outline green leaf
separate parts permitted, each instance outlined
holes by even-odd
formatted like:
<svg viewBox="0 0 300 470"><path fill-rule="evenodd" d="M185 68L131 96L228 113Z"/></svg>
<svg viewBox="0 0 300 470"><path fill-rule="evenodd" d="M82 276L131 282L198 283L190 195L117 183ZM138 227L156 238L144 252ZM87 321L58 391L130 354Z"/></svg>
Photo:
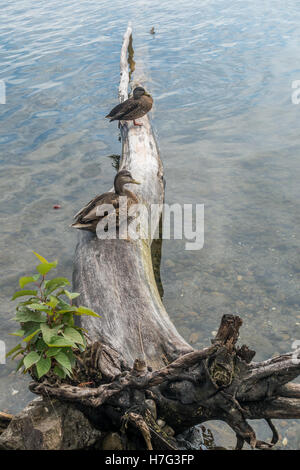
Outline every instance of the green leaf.
<svg viewBox="0 0 300 470"><path fill-rule="evenodd" d="M77 309L77 307L73 306L75 307L70 307L65 309L59 310L56 312L59 314L71 313L75 313Z"/></svg>
<svg viewBox="0 0 300 470"><path fill-rule="evenodd" d="M23 331L24 329L24 334L27 335L39 328L40 328L40 324L39 322L35 322L31 321L32 322L26 322L22 327Z"/></svg>
<svg viewBox="0 0 300 470"><path fill-rule="evenodd" d="M70 309L71 308L69 303L64 300L61 298L59 298L59 308L62 309L68 309L68 308Z"/></svg>
<svg viewBox="0 0 300 470"><path fill-rule="evenodd" d="M42 325L41 326L41 332L42 330L43 339L47 344L51 342L54 337L57 337L58 332L61 327L61 325L51 328L48 325L44 324Z"/></svg>
<svg viewBox="0 0 300 470"><path fill-rule="evenodd" d="M59 287L63 287L66 285L70 285L70 283L67 278L62 277L58 277L48 281L45 287L45 294L48 295L53 292L53 291Z"/></svg>
<svg viewBox="0 0 300 470"><path fill-rule="evenodd" d="M37 295L37 291L33 290L23 290L19 291L16 291L11 300L14 300L19 297L29 295L35 296Z"/></svg>
<svg viewBox="0 0 300 470"><path fill-rule="evenodd" d="M56 336L52 338L51 342L47 343L48 347L76 347L76 344L74 343L70 340L66 340L66 339L60 336Z"/></svg>
<svg viewBox="0 0 300 470"><path fill-rule="evenodd" d="M18 363L16 369L17 372L24 364L24 358L22 358Z"/></svg>
<svg viewBox="0 0 300 470"><path fill-rule="evenodd" d="M55 356L55 360L62 366L66 369L70 371L72 371L72 367L70 361L68 357L64 352L60 352Z"/></svg>
<svg viewBox="0 0 300 470"><path fill-rule="evenodd" d="M20 302L17 304L16 309L18 311L24 309L24 307L28 307L27 306L37 302L37 299L33 297L29 299L30 300Z"/></svg>
<svg viewBox="0 0 300 470"><path fill-rule="evenodd" d="M36 363L36 367L38 378L39 379L46 374L47 374L51 367L51 359L49 358L42 358Z"/></svg>
<svg viewBox="0 0 300 470"><path fill-rule="evenodd" d="M68 291L65 288L64 292L67 297L71 300L75 299L76 298L82 294L74 292L73 293Z"/></svg>
<svg viewBox="0 0 300 470"><path fill-rule="evenodd" d="M40 262L44 264L48 264L48 261L43 257L34 251L33 250L34 255L38 258Z"/></svg>
<svg viewBox="0 0 300 470"><path fill-rule="evenodd" d="M37 363L40 359L40 355L37 352L33 351L26 355L23 362L26 369L28 369L33 365Z"/></svg>
<svg viewBox="0 0 300 470"><path fill-rule="evenodd" d="M83 337L82 336L76 329L71 327L68 327L64 329L63 335L66 339L70 338L73 342L78 343L84 345Z"/></svg>
<svg viewBox="0 0 300 470"><path fill-rule="evenodd" d="M47 320L45 316L40 312L34 312L26 309L26 310L17 311L16 315L15 320L21 323L25 323L30 321L40 323L46 322Z"/></svg>
<svg viewBox="0 0 300 470"><path fill-rule="evenodd" d="M13 353L22 349L23 349L21 345L22 344L17 344L16 346L9 351L6 355L6 357L8 357L13 354Z"/></svg>
<svg viewBox="0 0 300 470"><path fill-rule="evenodd" d="M44 342L42 338L40 338L35 345L35 349L40 352L46 351L48 349L48 345Z"/></svg>
<svg viewBox="0 0 300 470"><path fill-rule="evenodd" d="M80 331L87 333L88 333L88 330L82 327L77 327L77 330Z"/></svg>
<svg viewBox="0 0 300 470"><path fill-rule="evenodd" d="M19 330L14 333L10 333L11 336L23 337L25 332L25 330L23 329L21 329Z"/></svg>
<svg viewBox="0 0 300 470"><path fill-rule="evenodd" d="M73 313L71 312L69 312L62 315L62 321L64 325L68 325L68 326L72 327L74 326L74 322Z"/></svg>
<svg viewBox="0 0 300 470"><path fill-rule="evenodd" d="M63 367L62 368L63 370L68 377L72 378L72 371L70 371L67 369Z"/></svg>
<svg viewBox="0 0 300 470"><path fill-rule="evenodd" d="M85 351L85 349L86 347L79 344L78 347L78 348L80 351L81 352Z"/></svg>
<svg viewBox="0 0 300 470"><path fill-rule="evenodd" d="M76 361L76 357L71 349L70 350L66 349L65 348L64 352L68 357L70 361L72 369L75 367Z"/></svg>
<svg viewBox="0 0 300 470"><path fill-rule="evenodd" d="M50 310L48 306L46 304L42 303L31 303L33 304L29 304L28 307L31 310L45 311L49 311Z"/></svg>
<svg viewBox="0 0 300 470"><path fill-rule="evenodd" d="M30 342L30 341L35 335L41 331L41 330L39 327L38 329L34 331L24 338L23 341L28 342L26 343Z"/></svg>
<svg viewBox="0 0 300 470"><path fill-rule="evenodd" d="M23 287L29 283L34 282L35 282L39 279L40 275L35 275L31 276L25 276L20 278L19 280L19 284L21 288L21 289L25 288Z"/></svg>
<svg viewBox="0 0 300 470"><path fill-rule="evenodd" d="M43 263L37 266L36 268L41 275L46 275L49 271L57 266L57 261L56 261L52 263Z"/></svg>
<svg viewBox="0 0 300 470"><path fill-rule="evenodd" d="M66 375L65 371L62 370L59 366L55 366L53 370L54 373L59 377L63 379L67 376Z"/></svg>
<svg viewBox="0 0 300 470"><path fill-rule="evenodd" d="M58 354L61 350L61 348L50 348L52 349L48 349L47 353L46 351L46 356L48 357L52 357Z"/></svg>
<svg viewBox="0 0 300 470"><path fill-rule="evenodd" d="M88 308L81 306L79 306L76 310L75 314L78 315L87 315L95 317L100 317L100 315L99 315L92 310Z"/></svg>
<svg viewBox="0 0 300 470"><path fill-rule="evenodd" d="M51 307L52 309L56 309L55 308L57 305L59 301L55 296L50 295L50 298L48 302L47 301L47 305Z"/></svg>

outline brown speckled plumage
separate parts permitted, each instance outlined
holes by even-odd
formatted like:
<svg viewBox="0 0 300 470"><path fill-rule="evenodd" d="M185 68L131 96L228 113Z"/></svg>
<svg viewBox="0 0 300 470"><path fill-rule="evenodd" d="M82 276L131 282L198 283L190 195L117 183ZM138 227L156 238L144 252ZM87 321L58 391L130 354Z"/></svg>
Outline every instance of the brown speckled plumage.
<svg viewBox="0 0 300 470"><path fill-rule="evenodd" d="M138 198L134 193L124 188L124 184L141 184L134 180L130 172L126 170L122 170L115 175L114 186L115 192L107 192L94 198L73 217L77 220L71 226L78 229L89 230L95 233L98 222L105 217L109 217L109 215L104 217L97 215L97 208L101 205L108 204L113 206L115 210L118 224L119 208L119 196L127 196L127 209L133 204L138 203Z"/></svg>
<svg viewBox="0 0 300 470"><path fill-rule="evenodd" d="M116 106L111 111L106 117L110 119L110 121L119 120L134 120L142 117L150 111L152 107L153 101L152 97L148 94L145 91L142 87L138 87L134 89L133 96Z"/></svg>

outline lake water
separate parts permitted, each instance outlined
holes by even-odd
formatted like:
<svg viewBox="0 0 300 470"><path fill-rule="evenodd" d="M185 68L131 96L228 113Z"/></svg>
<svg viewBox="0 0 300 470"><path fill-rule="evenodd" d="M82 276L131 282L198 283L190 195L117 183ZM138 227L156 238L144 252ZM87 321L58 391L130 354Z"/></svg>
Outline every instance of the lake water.
<svg viewBox="0 0 300 470"><path fill-rule="evenodd" d="M9 300L17 286L18 278L34 269L33 249L51 260L59 258L59 273L70 278L77 233L69 227L74 213L95 195L110 188L115 172L109 155L121 153L117 125L103 118L117 102L120 48L128 20L132 20L134 55L137 67L135 78L142 80L153 96L155 104L151 118L158 137L166 178L166 203L200 203L205 205L205 244L201 251L185 251L185 240L163 242L162 273L165 306L181 334L197 347L207 346L224 313L237 313L243 318L241 341L257 351L258 360L291 350L293 341L300 338L299 251L300 106L292 103L292 82L300 79L299 44L300 7L298 1L255 0L235 1L216 0L188 1L79 1L7 1L0 11L0 79L6 83L6 104L0 104L0 184L1 190L0 235L0 337L10 349L17 341L8 334L14 330L14 305ZM0 410L19 411L33 397L27 390L28 379L14 373L14 364L0 365ZM278 422L281 439L287 438L286 448L299 448L300 438L299 421ZM217 444L230 448L234 442L233 433L224 425L215 422L210 426ZM260 438L266 439L271 435L263 424L257 423ZM53 204L61 204L61 210L53 210ZM156 35L148 33L154 25Z"/></svg>

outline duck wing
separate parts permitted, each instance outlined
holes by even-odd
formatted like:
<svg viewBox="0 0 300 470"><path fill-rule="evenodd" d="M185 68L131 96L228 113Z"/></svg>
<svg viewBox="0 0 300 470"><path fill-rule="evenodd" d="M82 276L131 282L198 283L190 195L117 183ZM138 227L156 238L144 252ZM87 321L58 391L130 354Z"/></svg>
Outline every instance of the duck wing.
<svg viewBox="0 0 300 470"><path fill-rule="evenodd" d="M110 121L118 120L122 120L127 115L131 113L139 108L139 101L136 100L132 98L129 98L129 99L118 105L112 109L110 113L106 116L106 118L110 118Z"/></svg>
<svg viewBox="0 0 300 470"><path fill-rule="evenodd" d="M112 192L107 192L94 198L74 216L74 219L82 221L89 221L99 217L96 213L98 205L108 204L112 204L115 206L117 198L116 194Z"/></svg>

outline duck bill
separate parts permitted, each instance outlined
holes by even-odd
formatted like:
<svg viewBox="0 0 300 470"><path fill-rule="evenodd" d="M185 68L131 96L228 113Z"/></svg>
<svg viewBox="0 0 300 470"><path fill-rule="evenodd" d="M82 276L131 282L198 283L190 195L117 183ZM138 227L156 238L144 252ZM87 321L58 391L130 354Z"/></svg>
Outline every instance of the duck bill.
<svg viewBox="0 0 300 470"><path fill-rule="evenodd" d="M152 96L148 93L146 92L145 92L144 95L150 97Z"/></svg>
<svg viewBox="0 0 300 470"><path fill-rule="evenodd" d="M132 184L135 184L140 185L141 183L133 179L129 182Z"/></svg>

